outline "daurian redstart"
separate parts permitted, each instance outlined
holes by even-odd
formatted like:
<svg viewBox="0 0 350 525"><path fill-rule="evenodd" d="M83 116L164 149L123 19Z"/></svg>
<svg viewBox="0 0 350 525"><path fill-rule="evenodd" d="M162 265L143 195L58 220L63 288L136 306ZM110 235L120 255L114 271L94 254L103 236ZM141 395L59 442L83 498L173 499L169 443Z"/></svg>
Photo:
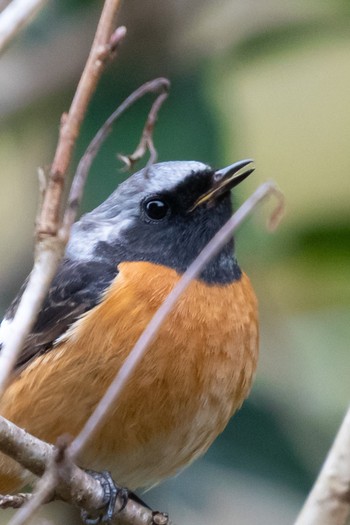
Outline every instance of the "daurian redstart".
<svg viewBox="0 0 350 525"><path fill-rule="evenodd" d="M232 214L231 190L254 170L252 161L241 161L217 171L198 161L161 162L141 170L122 183L106 201L75 224L65 253L33 330L28 338L18 361L12 381L0 403L0 414L42 439L52 443L62 434L76 435L92 412L145 327L189 265ZM124 389L105 423L97 432L79 459L79 465L85 468L110 471L117 482L131 489L150 486L176 473L204 453L248 395L256 367L258 352L258 318L256 297L247 276L241 271L235 256L233 238L211 261L178 301ZM7 456L0 454L0 492L5 493L20 489L26 482L28 473ZM9 309L1 325L0 338L9 330L18 302L17 298Z"/></svg>

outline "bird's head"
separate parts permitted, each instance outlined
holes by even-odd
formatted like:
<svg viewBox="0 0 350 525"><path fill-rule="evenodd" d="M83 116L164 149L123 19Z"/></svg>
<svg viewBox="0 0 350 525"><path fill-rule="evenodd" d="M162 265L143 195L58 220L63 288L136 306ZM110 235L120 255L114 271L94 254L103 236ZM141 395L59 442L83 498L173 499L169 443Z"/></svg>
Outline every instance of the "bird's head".
<svg viewBox="0 0 350 525"><path fill-rule="evenodd" d="M231 190L247 177L255 169L251 160L244 160L220 170L213 170L210 166L194 161L180 161L155 164L132 175L113 192L108 199L74 225L72 235L67 250L67 255L72 259L86 260L113 257L116 263L124 261L147 261L166 265L182 273L232 214ZM229 282L240 276L240 271L233 254L233 240L227 244L202 273L201 277L208 282Z"/></svg>

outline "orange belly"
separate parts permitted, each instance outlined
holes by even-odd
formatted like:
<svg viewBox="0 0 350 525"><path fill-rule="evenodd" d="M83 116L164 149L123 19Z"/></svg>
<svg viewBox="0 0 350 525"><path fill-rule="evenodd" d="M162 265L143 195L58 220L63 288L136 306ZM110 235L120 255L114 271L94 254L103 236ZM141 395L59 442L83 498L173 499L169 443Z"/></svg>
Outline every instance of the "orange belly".
<svg viewBox="0 0 350 525"><path fill-rule="evenodd" d="M117 482L132 489L151 485L175 473L204 452L223 429L234 412L248 395L256 366L258 351L258 328L256 299L248 278L243 274L242 279L229 285L215 286L194 280L180 299L129 381L103 427L96 433L79 460L80 465L91 469L110 469ZM54 349L34 360L11 384L0 403L0 413L42 439L53 443L63 433L77 434L102 396L134 344L152 316L179 279L179 275L173 270L146 262L134 262L119 264L119 273L101 303L78 320ZM0 493L17 489L24 483L13 462L0 455Z"/></svg>

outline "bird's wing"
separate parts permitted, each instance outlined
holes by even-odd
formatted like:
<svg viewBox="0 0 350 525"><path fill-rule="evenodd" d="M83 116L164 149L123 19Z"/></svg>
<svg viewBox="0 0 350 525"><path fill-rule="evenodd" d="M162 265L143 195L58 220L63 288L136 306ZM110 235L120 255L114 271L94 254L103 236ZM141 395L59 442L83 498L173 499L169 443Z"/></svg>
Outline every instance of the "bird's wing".
<svg viewBox="0 0 350 525"><path fill-rule="evenodd" d="M95 306L99 301L103 293L117 274L117 266L106 262L78 262L65 259L61 264L56 274L32 331L27 338L16 365L17 372L24 367L33 359L39 355L53 348L53 344L58 337L62 336L72 323L81 315ZM0 352L2 345L2 340L14 316L26 284L25 282L20 292L7 311L0 327Z"/></svg>

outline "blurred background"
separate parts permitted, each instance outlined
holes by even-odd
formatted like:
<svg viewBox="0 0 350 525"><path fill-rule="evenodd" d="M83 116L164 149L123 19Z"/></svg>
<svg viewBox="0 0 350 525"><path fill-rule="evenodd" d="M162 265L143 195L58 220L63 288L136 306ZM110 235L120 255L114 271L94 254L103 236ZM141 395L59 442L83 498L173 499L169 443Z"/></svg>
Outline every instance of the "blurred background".
<svg viewBox="0 0 350 525"><path fill-rule="evenodd" d="M282 525L292 523L313 481L347 407L349 392L350 218L350 110L350 6L346 0L281 1L277 0L162 0L130 0L124 3L119 20L128 26L128 35L117 59L103 77L90 108L76 149L75 164L102 123L127 95L144 82L156 76L167 76L172 84L170 96L159 117L155 137L160 160L196 159L220 167L246 157L255 158L257 170L236 192L237 206L262 182L273 178L284 192L287 200L287 214L276 234L267 234L265 224L268 208L257 211L237 234L238 260L250 276L259 297L261 321L261 355L256 381L250 398L204 457L176 478L149 492L144 498L154 507L169 511L174 522L180 525L199 524ZM95 0L51 1L31 25L14 40L0 59L0 315L4 312L32 265L33 229L38 194L37 167L48 167L53 157L61 113L68 108L92 40L102 3ZM116 127L94 163L86 189L82 212L91 209L107 197L124 176L116 153L130 153L136 145L152 98L147 98L132 108ZM45 511L59 523L76 522L63 504ZM8 514L0 515L6 522Z"/></svg>

